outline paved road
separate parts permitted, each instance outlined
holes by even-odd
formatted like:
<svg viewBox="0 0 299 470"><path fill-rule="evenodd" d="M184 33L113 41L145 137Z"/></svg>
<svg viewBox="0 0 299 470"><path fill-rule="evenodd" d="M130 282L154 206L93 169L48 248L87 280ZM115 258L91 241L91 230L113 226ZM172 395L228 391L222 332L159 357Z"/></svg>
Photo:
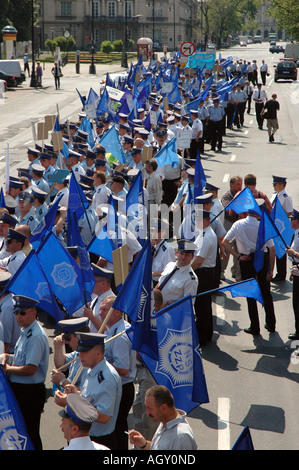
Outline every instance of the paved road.
<svg viewBox="0 0 299 470"><path fill-rule="evenodd" d="M263 328L263 312L260 307L261 337L253 338L241 331L249 325L246 303L244 298L231 299L230 294L215 296L213 304L214 322L214 332L213 342L204 348L202 352L210 402L194 410L189 416L200 450L226 450L231 448L245 425L250 427L255 449L299 449L296 432L299 415L297 403L297 384L299 380L299 366L292 354L296 346L287 339L294 326L291 298L292 284L288 281L281 284L272 284L277 320L277 332L270 334ZM277 93L281 108L279 115L280 126L275 143L269 144L266 130L258 130L253 111L245 117L244 129L226 132L222 154L207 151L202 157L204 170L210 182L220 187L220 195L227 189L230 177L237 174L244 176L248 173L257 174L258 188L270 196L272 192L272 173L288 177L288 190L292 194L295 206L299 209L299 196L297 163L299 131L297 124L299 116L298 110L299 94L298 83L283 82L273 83L273 72L266 87L268 94ZM31 122L41 120L45 114L55 113L58 104L61 119L74 118L80 110L80 102L75 91L76 86L84 95L92 85L96 91L107 70L97 68L97 76L90 76L87 69L81 71L80 77L76 76L73 66L66 66L61 90L55 90L52 76L46 73L43 82L45 88L37 91L25 87L15 92L9 92L6 101L0 108L0 115L5 118L0 130L0 156L5 154L9 142L12 172L26 160L26 145L32 144ZM42 418L41 431L45 450L56 449L65 444L59 425L58 411L51 397L51 383L48 377L47 386L49 395ZM239 58L266 60L271 70L279 56L269 54L267 45L262 44L222 51L222 56L232 55ZM41 319L47 330L51 347L55 332L45 319ZM109 67L109 72L116 72L120 67ZM233 282L228 269L227 282ZM0 160L0 172L4 168ZM54 355L50 355L50 365Z"/></svg>

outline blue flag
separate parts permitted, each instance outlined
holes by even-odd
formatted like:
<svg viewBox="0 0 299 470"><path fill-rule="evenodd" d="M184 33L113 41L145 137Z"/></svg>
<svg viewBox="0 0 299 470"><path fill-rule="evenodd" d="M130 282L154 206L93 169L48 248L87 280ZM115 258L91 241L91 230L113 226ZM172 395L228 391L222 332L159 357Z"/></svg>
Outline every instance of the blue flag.
<svg viewBox="0 0 299 470"><path fill-rule="evenodd" d="M200 351L200 347L195 323L193 306L191 296L187 296L156 313L156 318L158 342L158 359L154 360L141 352L141 356L157 383L166 386L173 395L176 407L182 409L187 413L202 403L208 403L209 399L203 367Z"/></svg>
<svg viewBox="0 0 299 470"><path fill-rule="evenodd" d="M156 328L152 276L152 258L151 243L148 238L145 243L134 262L125 281L122 285L112 307L122 311L127 314L131 322L131 334L128 333L132 343L132 349L140 352L144 351L151 357L156 358L158 353L157 346L157 332Z"/></svg>
<svg viewBox="0 0 299 470"><path fill-rule="evenodd" d="M96 113L97 117L98 117L105 113L108 113L111 120L114 120L115 115L116 117L116 112L113 107L112 102L110 98L106 86L97 106Z"/></svg>
<svg viewBox="0 0 299 470"><path fill-rule="evenodd" d="M233 298L238 297L247 297L252 298L259 302L263 307L264 303L261 291L258 282L254 279L250 279L219 288L218 291L223 292L230 292Z"/></svg>
<svg viewBox="0 0 299 470"><path fill-rule="evenodd" d="M16 295L22 295L31 297L39 301L38 307L46 312L54 318L56 322L65 319L66 315L60 308L57 303L41 265L34 249L32 249L15 274L10 279L5 289L7 291L11 292Z"/></svg>
<svg viewBox="0 0 299 470"><path fill-rule="evenodd" d="M29 240L32 246L37 249L45 236L48 232L52 230L59 205L60 201L63 197L61 194L54 203L48 210L44 217L34 229L31 235Z"/></svg>
<svg viewBox="0 0 299 470"><path fill-rule="evenodd" d="M1 186L0 197L0 207L2 208L6 208L6 205L4 195L3 189Z"/></svg>
<svg viewBox="0 0 299 470"><path fill-rule="evenodd" d="M88 133L87 141L91 149L94 149L95 145L95 138L93 134L93 132L90 121L87 117L84 117L84 119L82 119L79 129L83 131Z"/></svg>
<svg viewBox="0 0 299 470"><path fill-rule="evenodd" d="M248 187L246 186L225 208L226 212L228 210L232 210L238 214L239 214L250 211L255 212L256 214L261 216L261 211L252 193Z"/></svg>
<svg viewBox="0 0 299 470"><path fill-rule="evenodd" d="M264 262L264 246L267 241L271 239L275 240L274 239L279 236L279 233L267 211L263 206L262 209L262 214L261 219L259 225L258 235L255 254L254 265L255 270L258 272L263 268Z"/></svg>
<svg viewBox="0 0 299 470"><path fill-rule="evenodd" d="M119 135L115 127L115 125L113 125L105 134L101 139L99 143L102 146L109 152L122 164L126 163L126 159L125 156L119 137Z"/></svg>
<svg viewBox="0 0 299 470"><path fill-rule="evenodd" d="M85 110L86 98L82 96L77 88L76 89L76 90L80 98L82 105L82 109Z"/></svg>
<svg viewBox="0 0 299 470"><path fill-rule="evenodd" d="M1 420L0 443L0 450L35 450L27 431L26 425L18 403L7 379L1 368L0 369L0 404Z"/></svg>
<svg viewBox="0 0 299 470"><path fill-rule="evenodd" d="M113 240L111 239L107 230L107 226L106 224L99 233L94 235L87 247L87 251L91 253L96 254L103 258L113 264L113 251L115 250L115 246Z"/></svg>
<svg viewBox="0 0 299 470"><path fill-rule="evenodd" d="M203 190L205 186L206 182L206 177L203 169L199 152L198 152L196 160L195 168L194 185L194 199L195 201L197 197L202 195L203 194Z"/></svg>
<svg viewBox="0 0 299 470"><path fill-rule="evenodd" d="M232 449L233 450L254 450L253 442L252 441L250 430L248 426L246 426L235 443Z"/></svg>
<svg viewBox="0 0 299 470"><path fill-rule="evenodd" d="M72 238L74 221L73 214L75 210L76 216L78 221L89 206L89 202L86 197L73 172L72 172L69 185L69 193L67 213L68 233L68 245L73 247ZM86 216L88 223L88 216Z"/></svg>
<svg viewBox="0 0 299 470"><path fill-rule="evenodd" d="M165 166L166 165L171 164L173 168L177 167L178 158L177 151L176 138L174 138L161 148L161 150L156 154L155 158L157 162L159 167Z"/></svg>
<svg viewBox="0 0 299 470"><path fill-rule="evenodd" d="M97 109L100 99L97 93L91 88L90 88L87 100L86 99L85 106L86 116L87 120L91 119L95 119L97 116Z"/></svg>
<svg viewBox="0 0 299 470"><path fill-rule="evenodd" d="M291 223L289 218L282 206L277 196L274 202L274 206L271 214L271 218L277 228L280 235L276 238L274 240L276 254L278 258L282 258L286 253L285 251L287 247L291 245L294 233L294 231L291 227Z"/></svg>
<svg viewBox="0 0 299 470"><path fill-rule="evenodd" d="M195 100L194 100L187 104L187 109L190 116L191 114L191 110L196 109L198 109L200 102L204 101L208 95L209 93L210 87L209 87L204 90L204 91L200 93L199 97Z"/></svg>
<svg viewBox="0 0 299 470"><path fill-rule="evenodd" d="M144 241L147 237L147 213L145 205L144 196L142 174L141 170L134 178L131 184L125 200L126 202L126 209L127 217L129 221L129 230L136 234L138 241L143 245Z"/></svg>
<svg viewBox="0 0 299 470"><path fill-rule="evenodd" d="M77 246L79 260L84 288L84 293L86 296L86 292L92 294L95 282L94 274L91 267L90 262L89 256L85 245L80 234L80 231L76 214L75 210L73 213L73 220L74 222L72 228L73 228L72 233L72 246Z"/></svg>
<svg viewBox="0 0 299 470"><path fill-rule="evenodd" d="M38 249L37 254L38 258L53 293L64 306L69 316L72 314L87 302L91 300L91 296L87 292L87 300L84 295L84 288L81 270L76 262L71 256L52 232L50 232L46 237Z"/></svg>

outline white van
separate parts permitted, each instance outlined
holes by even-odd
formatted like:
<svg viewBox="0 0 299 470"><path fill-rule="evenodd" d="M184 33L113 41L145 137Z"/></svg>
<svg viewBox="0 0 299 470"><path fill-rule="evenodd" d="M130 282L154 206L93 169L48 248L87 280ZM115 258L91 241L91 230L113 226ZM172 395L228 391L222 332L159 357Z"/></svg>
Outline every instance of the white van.
<svg viewBox="0 0 299 470"><path fill-rule="evenodd" d="M26 78L24 73L21 68L20 62L17 60L0 60L0 71L1 71L9 75L11 75L15 77L17 84L17 85L22 83Z"/></svg>

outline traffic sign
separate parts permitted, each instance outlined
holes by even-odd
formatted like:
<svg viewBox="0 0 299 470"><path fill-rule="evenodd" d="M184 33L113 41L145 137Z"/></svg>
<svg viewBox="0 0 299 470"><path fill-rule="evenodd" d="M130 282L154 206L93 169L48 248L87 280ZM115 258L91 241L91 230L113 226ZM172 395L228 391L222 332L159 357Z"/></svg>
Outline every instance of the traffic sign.
<svg viewBox="0 0 299 470"><path fill-rule="evenodd" d="M186 57L189 57L195 53L195 45L191 42L187 41L182 44L180 48L180 52Z"/></svg>

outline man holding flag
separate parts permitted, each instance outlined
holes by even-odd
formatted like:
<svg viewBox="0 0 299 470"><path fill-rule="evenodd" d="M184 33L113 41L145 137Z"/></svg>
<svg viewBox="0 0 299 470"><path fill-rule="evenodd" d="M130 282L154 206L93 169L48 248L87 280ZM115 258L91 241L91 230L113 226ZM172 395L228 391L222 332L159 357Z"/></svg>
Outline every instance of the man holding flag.
<svg viewBox="0 0 299 470"><path fill-rule="evenodd" d="M270 332L274 332L276 322L273 301L270 288L270 281L273 275L274 264L275 260L275 249L273 240L271 239L266 242L264 246L264 262L261 270L257 272L254 266L254 261L257 242L260 216L253 211L248 211L248 216L235 222L224 238L223 242L223 247L237 259L239 260L242 280L256 278L260 287L264 303L266 321L265 328ZM258 314L257 304L255 300L251 298L247 298L248 311L250 320L250 327L243 330L249 334L256 335L260 335L260 326ZM237 251L233 248L231 244L234 240L236 241Z"/></svg>

